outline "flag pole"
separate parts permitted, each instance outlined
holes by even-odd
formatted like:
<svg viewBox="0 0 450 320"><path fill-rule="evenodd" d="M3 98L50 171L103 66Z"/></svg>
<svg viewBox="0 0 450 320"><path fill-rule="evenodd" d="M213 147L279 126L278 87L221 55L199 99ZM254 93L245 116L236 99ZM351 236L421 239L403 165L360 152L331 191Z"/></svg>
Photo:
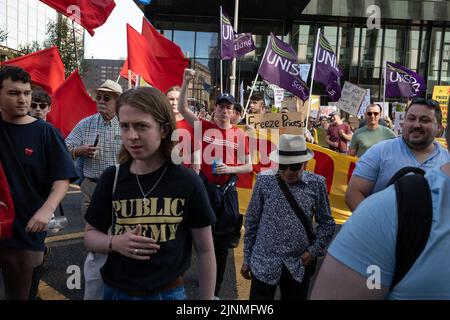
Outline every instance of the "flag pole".
<svg viewBox="0 0 450 320"><path fill-rule="evenodd" d="M129 68L128 71L128 89L132 89L132 72Z"/></svg>
<svg viewBox="0 0 450 320"><path fill-rule="evenodd" d="M224 60L220 59L220 94L224 93L223 92L223 61Z"/></svg>
<svg viewBox="0 0 450 320"><path fill-rule="evenodd" d="M320 28L318 28L314 53L312 70L311 77L310 93L308 105L306 120L306 124L305 125L306 129L308 129L308 120L310 113L311 106L312 94L314 79L315 72L316 66L316 60L318 48L319 39L320 35Z"/></svg>
<svg viewBox="0 0 450 320"><path fill-rule="evenodd" d="M75 59L77 66L78 70L80 66L78 59L77 47L75 31L75 23L73 19L72 21L72 31L74 46L74 51ZM61 21L62 23L62 20Z"/></svg>
<svg viewBox="0 0 450 320"><path fill-rule="evenodd" d="M220 94L224 93L223 92L223 69L222 50L222 41L223 43L222 36L221 35L220 42ZM219 18L220 22L220 33L218 34L222 35L223 28L222 23L222 6L220 6Z"/></svg>
<svg viewBox="0 0 450 320"><path fill-rule="evenodd" d="M235 90L236 70L236 57L234 57L234 59L232 61L232 73L230 79L230 92L234 97L235 95ZM235 4L234 21L234 33L237 33L238 27L238 16L239 4L239 0L235 0Z"/></svg>
<svg viewBox="0 0 450 320"><path fill-rule="evenodd" d="M247 101L242 117L243 119L245 116L249 105L250 99L251 95L252 96L254 89L255 86L259 75L257 71L257 74L254 81L252 86L251 89L250 94Z"/></svg>
<svg viewBox="0 0 450 320"><path fill-rule="evenodd" d="M267 43L264 54L261 61L260 65L258 69L257 74L253 83L252 86L249 97L248 98L242 117L244 118L245 116L249 105L250 99L254 90L259 74L259 70L263 61L264 61L267 51L268 47L269 47L272 35L272 33L269 37L268 43Z"/></svg>
<svg viewBox="0 0 450 320"><path fill-rule="evenodd" d="M387 72L386 65L386 61L384 61L383 70L384 75L383 78L384 83L383 84L383 109L385 108L385 104L386 90L386 78Z"/></svg>

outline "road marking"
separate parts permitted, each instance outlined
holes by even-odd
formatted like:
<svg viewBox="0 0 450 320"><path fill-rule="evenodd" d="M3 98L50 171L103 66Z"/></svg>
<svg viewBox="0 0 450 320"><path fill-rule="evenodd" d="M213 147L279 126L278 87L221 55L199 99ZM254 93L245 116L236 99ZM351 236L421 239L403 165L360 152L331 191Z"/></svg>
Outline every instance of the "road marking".
<svg viewBox="0 0 450 320"><path fill-rule="evenodd" d="M54 242L70 240L74 239L83 238L84 236L84 232L78 232L76 233L72 233L56 236L51 236L46 238L45 243L50 243Z"/></svg>
<svg viewBox="0 0 450 320"><path fill-rule="evenodd" d="M69 300L69 299L59 292L50 286L45 282L41 280L39 286L39 288L38 295L41 300Z"/></svg>
<svg viewBox="0 0 450 320"><path fill-rule="evenodd" d="M67 191L66 194L77 194L82 192L78 190L79 191Z"/></svg>

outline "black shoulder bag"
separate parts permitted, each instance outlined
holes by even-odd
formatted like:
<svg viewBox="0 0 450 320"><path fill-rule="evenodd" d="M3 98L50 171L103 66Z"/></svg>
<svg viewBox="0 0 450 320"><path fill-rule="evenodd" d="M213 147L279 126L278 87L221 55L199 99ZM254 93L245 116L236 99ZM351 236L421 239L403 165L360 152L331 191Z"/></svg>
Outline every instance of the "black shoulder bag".
<svg viewBox="0 0 450 320"><path fill-rule="evenodd" d="M409 271L424 249L428 240L432 225L432 217L433 213L431 193L429 185L424 176L425 172L422 169L413 167L406 167L399 170L391 179L387 185L394 184L397 198L398 229L397 233L395 254L396 258L396 265L390 289L391 290L398 284ZM416 174L406 175L411 172Z"/></svg>
<svg viewBox="0 0 450 320"><path fill-rule="evenodd" d="M313 230L312 224L310 220L306 215L303 210L295 199L285 182L281 179L280 175L276 176L278 184L280 187L294 212L299 219L303 226L306 231L310 246L314 243L316 237ZM314 274L316 267L316 261L315 257L312 263L304 269L306 274L307 272L310 277Z"/></svg>

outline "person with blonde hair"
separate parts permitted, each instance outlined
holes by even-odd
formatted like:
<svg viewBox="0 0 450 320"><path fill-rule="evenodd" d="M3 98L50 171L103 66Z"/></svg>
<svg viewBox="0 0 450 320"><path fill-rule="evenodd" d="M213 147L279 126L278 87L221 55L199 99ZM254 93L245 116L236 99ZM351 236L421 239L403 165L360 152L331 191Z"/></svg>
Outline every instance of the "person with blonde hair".
<svg viewBox="0 0 450 320"><path fill-rule="evenodd" d="M191 170L173 163L171 158L173 143L171 136L175 128L175 119L168 100L163 93L154 88L143 87L125 92L117 101L116 108L121 130L122 148L119 155L119 166L107 168L99 180L86 215L85 245L90 251L109 254L107 260L101 271L105 286L103 298L107 300L145 300L186 299L182 276L190 266L192 242L197 253L200 291L201 299L212 299L214 295L214 288L216 272L211 226L216 220L208 200L208 196L200 178ZM113 188L116 172L117 178L114 193ZM107 234L110 228L112 234Z"/></svg>

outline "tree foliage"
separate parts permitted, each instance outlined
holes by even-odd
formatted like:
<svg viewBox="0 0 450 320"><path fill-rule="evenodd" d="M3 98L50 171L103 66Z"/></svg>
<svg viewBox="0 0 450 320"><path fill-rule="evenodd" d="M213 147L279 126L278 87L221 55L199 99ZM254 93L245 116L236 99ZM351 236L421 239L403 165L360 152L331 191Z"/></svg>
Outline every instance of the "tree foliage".
<svg viewBox="0 0 450 320"><path fill-rule="evenodd" d="M0 29L0 42L3 42L7 40L8 36L8 32L6 30L2 29Z"/></svg>
<svg viewBox="0 0 450 320"><path fill-rule="evenodd" d="M71 21L59 14L57 21L50 21L47 26L46 40L40 43L36 41L19 46L18 50L23 54L27 54L55 46L58 47L65 68L66 78L78 67L80 75L83 75L85 71L84 52L83 40L76 30L76 35L74 44L73 27Z"/></svg>

